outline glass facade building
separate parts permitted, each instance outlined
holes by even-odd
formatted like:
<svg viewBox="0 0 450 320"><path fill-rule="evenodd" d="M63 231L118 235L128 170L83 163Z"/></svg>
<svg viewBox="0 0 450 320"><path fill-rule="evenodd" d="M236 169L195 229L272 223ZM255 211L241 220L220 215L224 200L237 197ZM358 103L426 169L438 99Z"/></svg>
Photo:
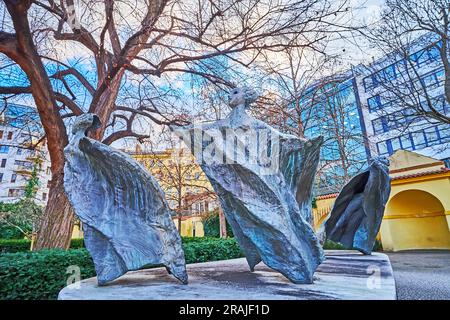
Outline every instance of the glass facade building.
<svg viewBox="0 0 450 320"><path fill-rule="evenodd" d="M361 71L356 76L361 103L371 154L375 155L390 156L398 149L409 150L445 161L448 167L450 163L450 125L421 115L417 111L419 106L426 111L430 110L429 103L440 113L450 117L450 104L445 100L444 89L445 74L439 51L442 42L434 42L430 40L430 44L421 47L417 45L409 51L414 52L405 58L394 56L377 61L371 68L359 68ZM388 86L398 84L398 88L391 90ZM396 89L400 94L392 94ZM411 99L406 93L411 92ZM404 89L404 93L400 92Z"/></svg>
<svg viewBox="0 0 450 320"><path fill-rule="evenodd" d="M368 158L370 154L365 139L365 129L359 104L358 94L355 79L349 75L340 78L340 80L327 83L318 87L311 87L300 100L303 109L302 116L305 137L312 138L320 135L324 137L324 142L321 153L316 190L318 194L324 194L339 191L343 184L367 165Z"/></svg>

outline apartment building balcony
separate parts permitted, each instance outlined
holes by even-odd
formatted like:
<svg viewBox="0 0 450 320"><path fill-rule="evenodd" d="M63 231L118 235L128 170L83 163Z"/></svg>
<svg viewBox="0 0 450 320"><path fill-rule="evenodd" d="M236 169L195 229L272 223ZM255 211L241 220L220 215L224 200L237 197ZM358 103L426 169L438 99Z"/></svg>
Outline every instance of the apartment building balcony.
<svg viewBox="0 0 450 320"><path fill-rule="evenodd" d="M28 176L32 174L33 169L33 165L29 165L21 164L17 165L17 163L14 167L13 171L17 174Z"/></svg>

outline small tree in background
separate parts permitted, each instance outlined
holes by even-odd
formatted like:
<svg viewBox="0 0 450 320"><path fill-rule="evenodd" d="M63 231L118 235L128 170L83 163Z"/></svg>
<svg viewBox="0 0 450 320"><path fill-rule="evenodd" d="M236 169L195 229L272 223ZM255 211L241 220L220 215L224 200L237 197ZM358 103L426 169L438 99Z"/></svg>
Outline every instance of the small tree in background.
<svg viewBox="0 0 450 320"><path fill-rule="evenodd" d="M37 204L31 198L24 198L16 203L10 204L0 203L0 225L3 225L0 229L2 231L1 236L7 238L22 238L24 237L30 240L32 239L33 231L43 214L43 207Z"/></svg>
<svg viewBox="0 0 450 320"><path fill-rule="evenodd" d="M204 233L205 237L214 237L219 238L220 236L220 221L219 212L218 210L214 210L207 216L202 220L204 228ZM226 225L226 229L227 237L234 237L231 227L227 221Z"/></svg>
<svg viewBox="0 0 450 320"><path fill-rule="evenodd" d="M31 240L34 232L38 223L42 217L44 208L41 206L35 203L34 198L36 194L39 183L38 171L39 169L39 159L36 159L33 168L31 175L25 187L24 198L16 203L0 203L0 238L6 238L15 239L24 237Z"/></svg>

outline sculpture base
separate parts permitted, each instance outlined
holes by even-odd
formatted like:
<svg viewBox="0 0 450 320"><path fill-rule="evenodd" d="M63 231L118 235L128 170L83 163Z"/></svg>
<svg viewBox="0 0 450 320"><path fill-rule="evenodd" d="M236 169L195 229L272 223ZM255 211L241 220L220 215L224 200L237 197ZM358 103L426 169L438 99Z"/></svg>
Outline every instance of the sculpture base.
<svg viewBox="0 0 450 320"><path fill-rule="evenodd" d="M255 272L250 272L245 258L193 264L187 266L189 277L189 285L182 285L163 268L150 269L130 272L106 286L98 287L96 278L87 279L64 288L59 294L59 300L94 300L98 299L107 300L112 299L119 300L126 299L135 300L139 299L152 300L217 300L300 299L355 299L359 300L368 299L383 299L388 300L396 298L395 282L389 259L384 253L374 253L370 256L363 255L356 251L327 250L325 263L321 264L316 273L314 283L302 285L292 283L282 275L261 263L255 268Z"/></svg>

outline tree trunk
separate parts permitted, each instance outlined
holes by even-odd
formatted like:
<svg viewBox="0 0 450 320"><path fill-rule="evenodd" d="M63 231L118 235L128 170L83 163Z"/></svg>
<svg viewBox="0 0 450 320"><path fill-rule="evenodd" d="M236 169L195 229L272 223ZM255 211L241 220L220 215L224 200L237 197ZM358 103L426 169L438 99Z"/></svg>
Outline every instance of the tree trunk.
<svg viewBox="0 0 450 320"><path fill-rule="evenodd" d="M2 52L17 63L26 74L30 82L31 91L37 107L42 125L46 134L47 146L51 162L52 182L50 187L48 204L38 232L34 250L44 248L69 248L73 222L73 214L63 188L64 148L67 144L68 140L64 123L59 113L50 81L40 57L36 49L30 29L27 14L32 2L25 0L4 0L12 19L17 34L8 38L8 46L2 45Z"/></svg>
<svg viewBox="0 0 450 320"><path fill-rule="evenodd" d="M181 236L182 220L182 214L180 210L178 213L178 231Z"/></svg>
<svg viewBox="0 0 450 320"><path fill-rule="evenodd" d="M47 204L45 213L40 225L37 239L33 249L34 250L49 248L58 248L69 249L74 223L74 213L64 190L63 181L63 174L58 174L57 176L53 175L52 180L52 185L50 189L48 202Z"/></svg>
<svg viewBox="0 0 450 320"><path fill-rule="evenodd" d="M225 216L222 210L219 205L218 215L219 213L219 221L220 237L223 238L227 238L227 229Z"/></svg>

